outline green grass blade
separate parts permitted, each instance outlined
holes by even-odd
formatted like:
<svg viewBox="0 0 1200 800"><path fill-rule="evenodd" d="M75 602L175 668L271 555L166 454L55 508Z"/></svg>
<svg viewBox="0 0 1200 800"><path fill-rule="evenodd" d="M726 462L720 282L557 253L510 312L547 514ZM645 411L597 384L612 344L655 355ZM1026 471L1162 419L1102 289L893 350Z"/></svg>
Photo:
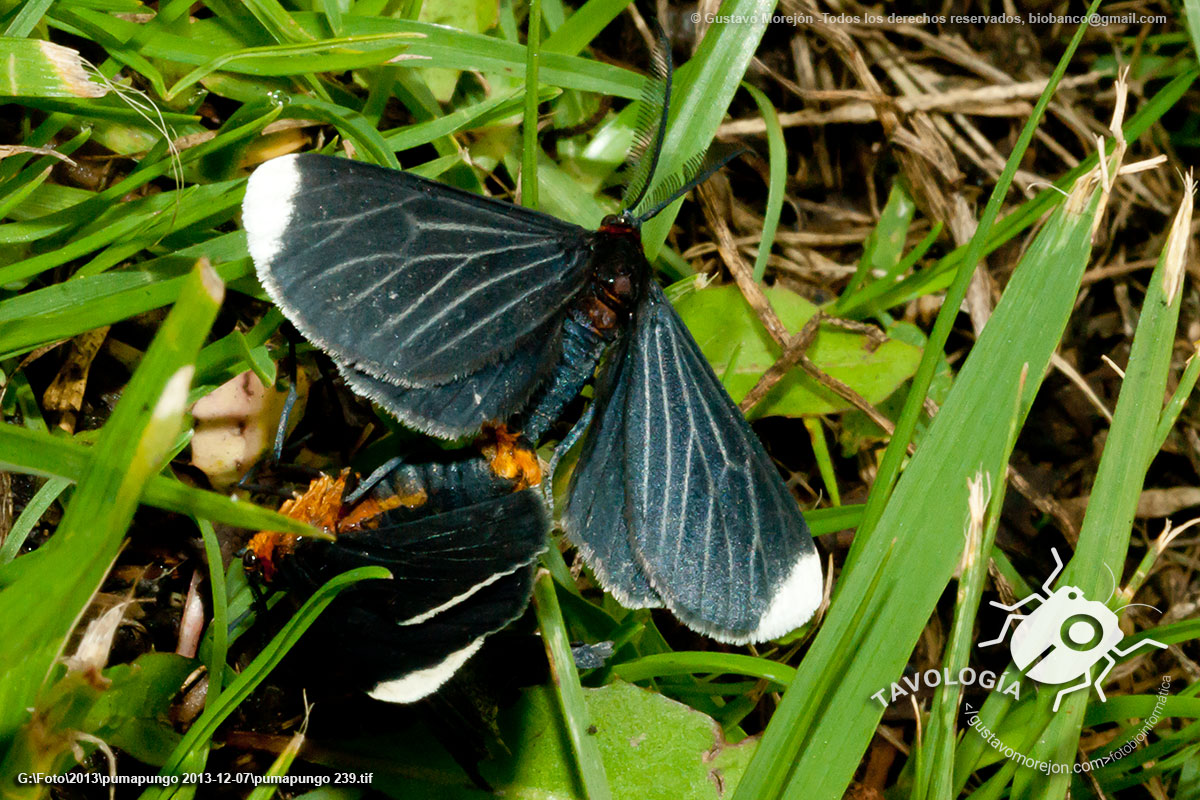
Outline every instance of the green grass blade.
<svg viewBox="0 0 1200 800"><path fill-rule="evenodd" d="M550 665L551 675L563 714L563 720L579 772L581 782L588 800L609 800L612 796L604 766L596 741L589 733L590 717L579 679L558 600L554 581L549 571L540 568L534 584L533 601Z"/></svg>
<svg viewBox="0 0 1200 800"><path fill-rule="evenodd" d="M1200 0L1183 0L1183 8L1185 12L1185 17L1188 35L1192 46L1194 58L1200 59Z"/></svg>
<svg viewBox="0 0 1200 800"><path fill-rule="evenodd" d="M147 480L159 471L182 426L193 363L220 304L224 288L206 265L199 266L132 377L93 450L57 532L38 552L38 558L0 594L0 741L7 741L25 719L79 615L84 611L116 556Z"/></svg>
<svg viewBox="0 0 1200 800"><path fill-rule="evenodd" d="M1188 360L1185 370L1170 400L1161 415L1156 435L1157 445L1154 452L1161 450L1174 426L1200 375L1200 358L1196 357L1199 353L1194 353Z"/></svg>
<svg viewBox="0 0 1200 800"><path fill-rule="evenodd" d="M251 13L276 40L282 42L302 42L311 41L314 37L297 23L277 0L245 0L245 6Z"/></svg>
<svg viewBox="0 0 1200 800"><path fill-rule="evenodd" d="M67 479L55 477L48 480L43 484L29 501L8 532L0 549L0 566L9 563L17 556L33 528L46 511L71 483Z"/></svg>
<svg viewBox="0 0 1200 800"><path fill-rule="evenodd" d="M8 97L83 98L98 98L108 93L104 85L91 80L83 67L81 56L77 51L47 41L19 38L0 38L0 96ZM37 6L33 1L24 7Z"/></svg>
<svg viewBox="0 0 1200 800"><path fill-rule="evenodd" d="M891 491L898 477L932 381L976 265L984 254L984 246L1017 170L1052 97L1087 29L1087 24L1078 25L1070 43L1059 61L1030 117L1023 128L981 216L979 224L970 242L932 330L891 440L886 450L868 501L864 521L847 562L851 567L860 542L865 542L883 513ZM1101 0L1093 0L1087 14L1094 13Z"/></svg>
<svg viewBox="0 0 1200 800"><path fill-rule="evenodd" d="M178 265L196 259L198 250L218 251L216 245L185 249L175 255L144 263L144 269L91 276L49 286L0 302L0 354L8 357L143 313L172 304L177 299L187 280L187 274L178 275ZM234 260L214 266L217 274L227 283L253 275L253 266L248 256L243 255ZM238 241L244 253L244 234L229 234Z"/></svg>
<svg viewBox="0 0 1200 800"><path fill-rule="evenodd" d="M743 675L770 682L780 688L785 687L794 679L796 671L793 667L764 658L732 653L675 651L669 653L653 654L615 666L612 671L616 676L631 682L672 675L716 674Z"/></svg>
<svg viewBox="0 0 1200 800"><path fill-rule="evenodd" d="M915 203L902 184L898 181L893 184L878 223L869 237L853 276L835 305L835 312L841 315L862 288L873 280L873 272L878 269L885 274L879 281L890 286L894 283L887 278L895 273L897 265L903 262L903 249L915 207ZM916 251L929 247L923 241Z"/></svg>
<svg viewBox="0 0 1200 800"><path fill-rule="evenodd" d="M23 38L28 36L34 29L53 2L53 0L31 0L21 5L17 13L11 19L2 36Z"/></svg>
<svg viewBox="0 0 1200 800"><path fill-rule="evenodd" d="M143 503L181 514L191 514L205 519L251 530L275 530L299 535L328 537L311 526L251 503L241 502L214 492L198 489L156 474L148 479L142 498ZM13 425L0 425L0 468L11 471L79 482L87 472L92 450L80 442L67 440L40 430L33 430Z"/></svg>
<svg viewBox="0 0 1200 800"><path fill-rule="evenodd" d="M510 76L523 75L526 48L518 44L487 36L409 20L349 15L344 18L344 35L350 37L402 32L423 34L424 38L413 40L404 52L408 54L428 57L419 65ZM540 72L540 84L637 99L645 78L633 71L575 56L546 51L543 55ZM244 46L230 40L227 26L218 20L208 19L191 23L188 37L165 32L148 37L138 50L143 56L198 66ZM97 21L127 40L143 30L143 26L81 7L75 13L94 15ZM297 12L291 15L304 29L315 35L325 30L324 14L309 12Z"/></svg>
<svg viewBox="0 0 1200 800"><path fill-rule="evenodd" d="M1055 213L1023 259L917 452L909 464L873 535L858 543L865 564L878 564L883 551L899 541L872 608L862 609L866 568L843 571L828 617L767 730L738 797L771 798L786 780L785 797L840 798L882 713L866 699L899 676L911 648L959 559L966 508L966 479L982 464L997 464L1009 439L1007 424L980 426L979 420L1007 420L1024 364L1028 364L1030 377L1021 401L1026 411L1068 318L1089 251L1093 205ZM852 631L863 631L851 674L837 668ZM836 751L816 753L819 743L835 737L841 744ZM851 616L865 614L862 626L849 626ZM796 724L808 716L814 720L811 727ZM825 684L831 687L827 695L817 689Z"/></svg>
<svg viewBox="0 0 1200 800"><path fill-rule="evenodd" d="M589 0L572 13L568 19L543 42L543 51L567 55L575 55L582 51L598 34L630 4L631 0Z"/></svg>
<svg viewBox="0 0 1200 800"><path fill-rule="evenodd" d="M387 144L380 133L360 114L344 107L315 98L293 98L281 115L287 118L310 118L327 122L337 127L340 132L354 143L361 155L366 155L374 163L399 170L399 163L392 149Z"/></svg>
<svg viewBox="0 0 1200 800"><path fill-rule="evenodd" d="M538 190L537 167L540 149L538 142L538 113L541 28L542 28L541 0L530 0L528 19L525 74L525 98L522 133L521 204L529 208L538 209Z"/></svg>
<svg viewBox="0 0 1200 800"><path fill-rule="evenodd" d="M1007 460L1014 447L1024 414L1021 406L1024 384L1022 380L1013 398L1007 441L998 460L973 479L971 513L960 572L953 623L941 663L951 676L969 667L974 627L988 571L1007 486ZM920 763L929 767L922 777L919 768L914 798L923 797L929 800L952 800L957 794L954 788L955 749L957 741L959 712L962 701L962 685L941 684L936 691L928 718Z"/></svg>
<svg viewBox="0 0 1200 800"><path fill-rule="evenodd" d="M193 186L174 192L165 192L114 206L94 221L80 228L73 240L49 252L28 258L0 269L0 281L5 282L24 280L95 252L114 243L132 244L134 253L152 245L174 230L181 230L191 225L227 220L238 210L244 190L244 181ZM117 262L96 262L79 268L80 275L96 274Z"/></svg>
<svg viewBox="0 0 1200 800"><path fill-rule="evenodd" d="M181 775L183 765L187 763L195 751L210 741L217 728L251 693L280 661L319 615L336 597L340 591L361 580L390 579L390 573L383 567L373 566L357 568L331 579L309 598L273 639L227 688L217 703L210 707L194 722L161 770L160 775ZM154 788L142 794L144 800L171 796L171 789Z"/></svg>
<svg viewBox="0 0 1200 800"><path fill-rule="evenodd" d="M396 153L430 143L439 138L478 128L520 112L526 99L522 92L490 98L430 120L387 131L383 135L388 146ZM552 87L543 87L538 98L538 103L550 100L559 95L560 91Z"/></svg>
<svg viewBox="0 0 1200 800"><path fill-rule="evenodd" d="M781 214L786 193L787 168L786 147L782 128L774 107L765 94L751 84L743 82L743 86L753 97L765 122L768 146L770 175L763 228L753 272L754 281L759 282L763 280Z"/></svg>
<svg viewBox="0 0 1200 800"><path fill-rule="evenodd" d="M95 228L102 228L107 222L97 226L96 219L106 212L112 215L109 220L126 212L118 201L153 180L172 172L171 159L162 159L152 166L143 166L124 179L61 212L29 222L22 222L0 225L0 243L26 243L74 230L81 225L91 225ZM184 165L243 140L252 138L280 115L280 109L276 108L249 122L183 152L179 158ZM147 203L147 208L156 208L155 202L161 204L162 200ZM101 240L105 245L116 237L109 237ZM11 265L0 270L16 272ZM191 188L213 190L204 185Z"/></svg>
<svg viewBox="0 0 1200 800"><path fill-rule="evenodd" d="M288 774L305 741L304 733L297 733L289 740L288 744L267 770L264 777L280 777ZM254 788L247 796L247 800L268 800L276 796L280 784L264 783ZM336 0L331 0L329 5L336 7Z"/></svg>
<svg viewBox="0 0 1200 800"><path fill-rule="evenodd" d="M1165 396L1181 302L1182 279L1192 216L1192 185L1190 179L1185 184L1184 197L1167 242L1147 288L1119 396L1075 551L1058 584L1076 586L1088 597L1099 597L1107 590L1108 574L1121 574L1129 548L1137 505L1148 469L1159 444L1158 426L1162 415L1162 400ZM1076 692L1066 697L1054 715L1045 714L1046 732L1030 756L1053 763L1072 763L1078 743L1084 710L1090 699L1089 692ZM1044 775L1023 767L1017 770L1013 785L1013 798L1063 798L1068 794L1070 775Z"/></svg>
<svg viewBox="0 0 1200 800"><path fill-rule="evenodd" d="M166 96L167 101L175 98L182 92L218 70L265 76L303 75L315 71L342 71L386 64L404 51L414 34L398 32L251 48L224 54L190 72L171 87Z"/></svg>
<svg viewBox="0 0 1200 800"><path fill-rule="evenodd" d="M195 519L196 524L201 533L206 559L212 606L212 615L209 630L211 634L211 645L208 662L208 686L205 699L205 708L212 708L218 702L225 683L226 660L228 651L228 607L224 568L222 560L220 543L212 525L208 520Z"/></svg>
<svg viewBox="0 0 1200 800"><path fill-rule="evenodd" d="M841 506L841 498L833 461L826 439L821 419L816 417L804 417L803 422L808 432L814 455L822 482L829 495L829 501L834 507Z"/></svg>

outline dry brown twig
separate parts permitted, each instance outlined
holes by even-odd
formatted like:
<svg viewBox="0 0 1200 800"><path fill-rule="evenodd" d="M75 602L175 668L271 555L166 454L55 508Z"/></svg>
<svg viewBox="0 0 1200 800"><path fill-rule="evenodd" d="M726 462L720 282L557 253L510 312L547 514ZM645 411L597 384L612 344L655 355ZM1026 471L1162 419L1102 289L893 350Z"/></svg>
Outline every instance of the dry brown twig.
<svg viewBox="0 0 1200 800"><path fill-rule="evenodd" d="M867 124L879 122L879 108L884 105L894 115L906 115L919 112L959 113L981 116L1004 117L1020 117L1029 115L1031 107L1026 100L1038 98L1045 87L1047 80L1034 80L1003 86L989 86L899 97L854 90L852 95L873 97L873 102L855 101L827 111L805 110L778 114L782 127L823 126L833 124ZM719 127L717 136L730 137L764 134L766 129L765 121L760 117L730 120ZM1103 76L1099 73L1089 73L1064 79L1061 84L1069 88L1096 84ZM815 93L818 99L826 99L841 92Z"/></svg>
<svg viewBox="0 0 1200 800"><path fill-rule="evenodd" d="M780 358L790 357L812 378L863 412L889 435L894 431L894 425L853 389L822 371L808 359L800 345L806 346L804 329L793 337L774 312L761 288L753 279L749 266L741 257L733 243L733 237L718 207L714 191L709 186L701 186L699 193L704 214L717 239L719 254L733 276L743 295L772 338L784 351ZM788 370L784 367L763 391L763 395ZM774 374L773 368L764 377ZM793 341L798 346L792 351Z"/></svg>
<svg viewBox="0 0 1200 800"><path fill-rule="evenodd" d="M783 353L759 379L738 405L743 415L760 402L781 379L793 368L815 339L821 322L826 319L824 313L818 310L806 323L800 332L790 339L784 347Z"/></svg>

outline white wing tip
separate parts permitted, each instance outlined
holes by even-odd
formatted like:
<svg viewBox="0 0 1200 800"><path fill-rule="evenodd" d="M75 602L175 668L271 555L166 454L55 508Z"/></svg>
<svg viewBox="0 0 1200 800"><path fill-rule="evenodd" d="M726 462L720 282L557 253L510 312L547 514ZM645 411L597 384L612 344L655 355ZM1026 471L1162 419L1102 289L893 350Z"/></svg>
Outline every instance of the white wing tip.
<svg viewBox="0 0 1200 800"><path fill-rule="evenodd" d="M248 249L260 273L271 264L273 259L281 251L285 232L293 214L293 200L300 188L301 175L298 163L299 156L295 154L272 159L260 165L250 177L242 206L244 226L246 230Z"/></svg>
<svg viewBox="0 0 1200 800"><path fill-rule="evenodd" d="M690 614L686 617L676 608L671 609L689 628L717 641L735 645L756 644L779 638L799 628L812 618L823 600L823 581L820 559L815 551L806 551L793 566L788 576L776 590L766 611L760 619L757 628L748 632L739 632L716 626L711 621L697 618Z"/></svg>
<svg viewBox="0 0 1200 800"><path fill-rule="evenodd" d="M739 643L758 643L778 638L800 627L813 617L822 602L824 585L820 558L814 550L807 550L793 567L791 572L778 588L759 624L758 628L740 639Z"/></svg>
<svg viewBox="0 0 1200 800"><path fill-rule="evenodd" d="M370 697L385 702L404 704L418 701L433 693L451 678L481 647L486 637L480 637L461 649L450 654L440 662L430 667L412 672L397 679L381 682L368 692Z"/></svg>

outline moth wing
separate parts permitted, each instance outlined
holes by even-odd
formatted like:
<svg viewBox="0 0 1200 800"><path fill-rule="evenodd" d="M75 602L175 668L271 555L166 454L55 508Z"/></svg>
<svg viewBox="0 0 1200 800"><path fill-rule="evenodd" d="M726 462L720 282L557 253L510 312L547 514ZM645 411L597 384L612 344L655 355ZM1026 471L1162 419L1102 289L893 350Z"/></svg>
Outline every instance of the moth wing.
<svg viewBox="0 0 1200 800"><path fill-rule="evenodd" d="M625 514L635 555L654 589L685 624L718 640L734 643L758 642L778 637L800 626L812 616L822 599L821 567L812 539L795 501L763 447L657 284L638 307L633 336L615 394L624 398L624 464Z"/></svg>
<svg viewBox="0 0 1200 800"><path fill-rule="evenodd" d="M426 620L411 625L399 625L386 609L362 603L339 605L340 598L317 622L324 624L317 638L328 659L336 659L333 672L348 673L346 679L363 687L374 699L396 703L411 703L432 694L454 675L480 648L488 636L502 629L522 615L529 602L535 565L530 563L486 586L468 599Z"/></svg>
<svg viewBox="0 0 1200 800"><path fill-rule="evenodd" d="M549 522L539 491L524 490L397 524L390 524L385 512L378 527L345 532L333 544L319 545L320 571L327 577L361 566L378 565L390 570L394 580L385 584L364 584L360 590L386 594L389 613L401 625L413 625L435 616L464 601L491 584L533 562L545 548Z"/></svg>
<svg viewBox="0 0 1200 800"><path fill-rule="evenodd" d="M379 527L344 532L333 544L320 544L288 563L291 569L304 570L303 580L315 587L327 578L358 566L381 565L390 570L394 580L365 582L348 588L317 622L318 630L308 647L332 663L333 672L350 672L346 679L360 683L375 699L399 703L415 702L439 689L482 645L485 639L519 617L529 602L537 556L545 549L549 523L539 492L526 489L392 525L386 512Z"/></svg>
<svg viewBox="0 0 1200 800"><path fill-rule="evenodd" d="M664 603L651 585L634 554L625 509L625 489L622 473L627 457L624 418L628 381L620 380L623 366L628 358L628 336L611 353L596 386L594 416L584 436L581 451L570 479L566 503L562 516L562 526L568 538L577 548L604 588L623 605L630 608L660 607Z"/></svg>
<svg viewBox="0 0 1200 800"><path fill-rule="evenodd" d="M463 191L407 173L343 159L305 154L277 158L260 166L251 177L242 209L249 249L265 290L303 335L344 363L385 381L408 386L443 384L505 358L529 337L560 319L565 308L587 280L593 233L538 212Z"/></svg>
<svg viewBox="0 0 1200 800"><path fill-rule="evenodd" d="M531 337L506 357L475 372L439 385L424 387L407 387L383 380L348 364L337 362L338 369L351 389L375 402L404 423L427 434L445 438L455 438L477 432L483 423L508 419L520 409L533 391L539 386L552 367L561 339L557 331L547 331L544 335Z"/></svg>

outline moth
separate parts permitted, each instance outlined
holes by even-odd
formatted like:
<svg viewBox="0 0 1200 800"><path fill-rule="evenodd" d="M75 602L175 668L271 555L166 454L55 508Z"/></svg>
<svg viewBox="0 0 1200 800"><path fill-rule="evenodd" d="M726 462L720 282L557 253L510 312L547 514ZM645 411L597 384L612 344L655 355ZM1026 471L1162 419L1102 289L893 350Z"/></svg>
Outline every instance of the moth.
<svg viewBox="0 0 1200 800"><path fill-rule="evenodd" d="M434 693L481 648L486 638L518 618L528 605L538 557L546 547L549 521L541 493L535 488L542 477L536 455L500 430L481 448L455 451L413 463L390 461L365 480L355 492L347 493L348 470L337 477L324 475L313 481L304 493L285 503L280 511L335 535L334 542L272 532L257 533L243 552L243 566L254 585L285 589L296 605L336 575L361 566L383 566L391 572L392 580L363 581L342 591L300 642L304 663L389 703L412 703Z"/></svg>
<svg viewBox="0 0 1200 800"><path fill-rule="evenodd" d="M242 212L249 246L263 288L299 331L333 358L348 385L411 427L437 437L456 438L504 421L535 446L586 384L594 381L594 398L585 416L558 447L581 446L559 522L606 590L627 608L666 607L692 629L724 642L747 643L777 638L807 622L822 600L822 569L807 525L778 471L658 285L641 246L641 226L737 155L718 147L651 192L667 126L672 77L669 48L660 45L642 100L640 124L622 209L592 231L539 212L398 171L340 158L308 154L279 157L260 166L250 178Z"/></svg>

